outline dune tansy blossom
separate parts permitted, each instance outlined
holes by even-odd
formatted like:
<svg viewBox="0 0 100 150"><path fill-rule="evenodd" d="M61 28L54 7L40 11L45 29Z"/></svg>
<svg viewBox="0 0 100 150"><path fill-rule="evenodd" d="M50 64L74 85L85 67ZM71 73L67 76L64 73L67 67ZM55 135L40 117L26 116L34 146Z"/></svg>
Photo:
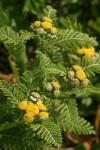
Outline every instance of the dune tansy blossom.
<svg viewBox="0 0 100 150"><path fill-rule="evenodd" d="M50 29L52 26L53 25L49 22L48 22L45 21L41 23L41 26L45 29Z"/></svg>
<svg viewBox="0 0 100 150"><path fill-rule="evenodd" d="M57 28L53 27L50 29L51 33L53 33L53 34L57 32Z"/></svg>
<svg viewBox="0 0 100 150"><path fill-rule="evenodd" d="M28 105L26 109L26 112L29 113L30 113L34 116L38 115L39 113L39 109L37 105L32 103L28 104Z"/></svg>
<svg viewBox="0 0 100 150"><path fill-rule="evenodd" d="M23 117L23 121L29 123L33 122L34 118L32 114L30 113L25 113Z"/></svg>
<svg viewBox="0 0 100 150"><path fill-rule="evenodd" d="M76 71L76 78L77 78L82 81L86 79L86 73L85 75L84 71L80 70L78 71Z"/></svg>
<svg viewBox="0 0 100 150"><path fill-rule="evenodd" d="M40 110L46 111L48 109L44 106L45 105L40 102L38 100L36 103L38 107L39 111Z"/></svg>
<svg viewBox="0 0 100 150"><path fill-rule="evenodd" d="M52 81L52 84L55 89L60 89L61 86L60 85L58 81Z"/></svg>
<svg viewBox="0 0 100 150"><path fill-rule="evenodd" d="M81 70L83 69L81 67L77 65L73 65L73 69L76 71Z"/></svg>
<svg viewBox="0 0 100 150"><path fill-rule="evenodd" d="M35 21L33 25L36 27L40 27L41 23L40 21Z"/></svg>
<svg viewBox="0 0 100 150"><path fill-rule="evenodd" d="M40 119L47 119L48 117L48 113L46 112L40 112L39 115Z"/></svg>
<svg viewBox="0 0 100 150"><path fill-rule="evenodd" d="M51 22L51 19L49 17L45 16L44 15L43 20L47 22Z"/></svg>
<svg viewBox="0 0 100 150"><path fill-rule="evenodd" d="M23 101L18 104L18 108L21 110L26 110L28 103L27 105L27 101Z"/></svg>

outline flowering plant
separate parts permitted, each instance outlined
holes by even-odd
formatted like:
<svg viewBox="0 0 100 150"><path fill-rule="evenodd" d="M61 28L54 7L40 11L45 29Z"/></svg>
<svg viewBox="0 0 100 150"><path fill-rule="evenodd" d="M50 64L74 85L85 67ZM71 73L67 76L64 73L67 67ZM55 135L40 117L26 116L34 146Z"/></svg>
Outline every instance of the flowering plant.
<svg viewBox="0 0 100 150"><path fill-rule="evenodd" d="M0 100L0 110L2 114L0 117L0 124L1 139L0 144L2 149L14 149L16 150L21 149L25 150L29 149L33 149L46 150L51 148L51 146L60 147L62 142L62 131L74 132L76 134L84 134L84 135L96 133L92 126L84 119L80 117L78 113L77 102L77 94L84 95L89 95L100 94L100 90L92 85L90 78L90 76L100 73L100 60L99 55L95 52L94 47L98 45L97 41L93 38L86 34L81 32L75 31L71 29L60 29L56 27L56 10L48 6L44 11L44 17L40 20L36 21L29 26L31 27L30 31L23 31L19 34L14 31L9 27L4 27L0 28L0 39L4 44L13 58L15 63L15 67L17 74L18 81L12 85L10 85L5 81L0 81L0 88L3 93L1 93L1 97L3 97L4 101ZM25 44L30 39L36 42L36 52L35 50L36 57L31 60L29 60L26 54L26 48Z"/></svg>

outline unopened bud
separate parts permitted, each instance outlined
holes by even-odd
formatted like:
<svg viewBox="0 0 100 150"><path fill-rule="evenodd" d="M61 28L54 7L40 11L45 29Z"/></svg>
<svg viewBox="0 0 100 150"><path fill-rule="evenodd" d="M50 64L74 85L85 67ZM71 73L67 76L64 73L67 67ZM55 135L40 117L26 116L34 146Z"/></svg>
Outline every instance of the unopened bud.
<svg viewBox="0 0 100 150"><path fill-rule="evenodd" d="M41 98L40 97L40 95L36 92L32 92L32 96L36 98L37 99Z"/></svg>
<svg viewBox="0 0 100 150"><path fill-rule="evenodd" d="M52 91L53 87L51 83L49 81L45 86L46 90L51 91Z"/></svg>
<svg viewBox="0 0 100 150"><path fill-rule="evenodd" d="M57 96L61 95L60 94L60 90L59 89L55 89L54 91L54 95Z"/></svg>
<svg viewBox="0 0 100 150"><path fill-rule="evenodd" d="M83 87L84 87L88 86L89 82L88 78L87 80L86 78L82 83Z"/></svg>
<svg viewBox="0 0 100 150"><path fill-rule="evenodd" d="M73 78L72 83L74 86L78 86L80 83L78 79L74 79Z"/></svg>
<svg viewBox="0 0 100 150"><path fill-rule="evenodd" d="M44 33L44 29L42 28L37 28L36 30L38 34L43 34Z"/></svg>
<svg viewBox="0 0 100 150"><path fill-rule="evenodd" d="M68 71L68 77L69 79L73 79L75 75L74 71Z"/></svg>
<svg viewBox="0 0 100 150"><path fill-rule="evenodd" d="M35 97L31 96L30 95L30 100L35 101L37 100Z"/></svg>

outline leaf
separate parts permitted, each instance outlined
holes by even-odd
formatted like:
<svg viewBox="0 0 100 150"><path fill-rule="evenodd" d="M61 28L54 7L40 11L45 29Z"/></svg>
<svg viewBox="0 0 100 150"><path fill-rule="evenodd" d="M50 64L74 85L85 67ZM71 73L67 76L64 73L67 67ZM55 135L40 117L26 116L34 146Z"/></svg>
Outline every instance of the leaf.
<svg viewBox="0 0 100 150"><path fill-rule="evenodd" d="M100 74L100 57L95 57L91 58L89 62L88 61L86 57L84 57L82 61L83 70L86 72L87 76L93 75L94 77L95 73L96 73Z"/></svg>
<svg viewBox="0 0 100 150"><path fill-rule="evenodd" d="M44 10L44 15L50 17L52 21L56 20L57 19L56 16L57 11L50 6L47 6Z"/></svg>
<svg viewBox="0 0 100 150"><path fill-rule="evenodd" d="M74 124L74 128L73 129L74 133L86 135L91 134L96 134L96 133L93 126L88 122L84 119L79 117L78 120L78 122Z"/></svg>
<svg viewBox="0 0 100 150"><path fill-rule="evenodd" d="M57 147L60 147L61 145L62 139L61 135L61 131L60 130L56 124L49 120L46 121L46 120L41 124L35 124L31 125L31 128L38 133L36 134L38 135L48 143L52 144Z"/></svg>
<svg viewBox="0 0 100 150"><path fill-rule="evenodd" d="M8 50L11 55L12 55L17 67L21 73L22 72L25 70L26 64L28 60L27 59L26 52L26 48L24 44L24 42L23 44L20 38L19 39L19 34L11 29L10 27L4 27L0 28L0 41L2 41Z"/></svg>
<svg viewBox="0 0 100 150"><path fill-rule="evenodd" d="M74 125L75 124L77 124L78 120L78 112L77 105L75 100L69 99L71 100L66 100L66 104L64 101L61 105L60 103L59 107L55 110L60 113L60 118L58 116L58 124L60 124L61 128L63 128L66 132L66 129L70 131L73 131ZM60 123L59 121L60 120Z"/></svg>
<svg viewBox="0 0 100 150"><path fill-rule="evenodd" d="M98 44L96 40L92 37L89 37L89 35L81 32L75 31L72 29L67 29L66 31L64 30L59 30L58 34L58 38L55 42L55 46L56 45L63 47L68 48L72 47L77 48L80 46L82 47L83 46L97 46Z"/></svg>
<svg viewBox="0 0 100 150"><path fill-rule="evenodd" d="M40 66L45 76L46 75L52 74L57 75L58 73L58 75L63 77L66 76L67 71L66 70L64 66L60 64L53 64L50 59L50 58L46 56L46 55L41 52L38 51L37 53L39 57L40 61Z"/></svg>
<svg viewBox="0 0 100 150"><path fill-rule="evenodd" d="M32 33L26 30L25 30L21 32L20 39L24 44L25 42L26 44L27 40L29 40L34 37L33 31Z"/></svg>

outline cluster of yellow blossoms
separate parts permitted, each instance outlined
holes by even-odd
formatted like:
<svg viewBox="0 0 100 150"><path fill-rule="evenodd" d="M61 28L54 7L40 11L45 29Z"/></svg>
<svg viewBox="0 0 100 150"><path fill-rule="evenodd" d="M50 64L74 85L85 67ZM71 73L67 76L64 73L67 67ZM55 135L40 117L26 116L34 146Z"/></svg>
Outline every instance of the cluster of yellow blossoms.
<svg viewBox="0 0 100 150"><path fill-rule="evenodd" d="M52 82L45 83L47 84L45 86L46 90L51 91L53 90L54 91L54 95L57 96L60 94L60 90L61 86L58 81L53 80Z"/></svg>
<svg viewBox="0 0 100 150"><path fill-rule="evenodd" d="M80 66L76 65L74 65L73 68L73 70L68 71L68 76L71 81L73 86L79 86L80 85L84 87L88 86L89 82L90 81L86 78L86 74L85 73Z"/></svg>
<svg viewBox="0 0 100 150"><path fill-rule="evenodd" d="M48 110L47 109L42 102L38 101L35 103L35 104L26 100L22 101L18 104L18 107L19 109L24 111L25 113L23 116L23 121L27 123L32 123L36 116L39 116L40 119L47 119L48 117L48 113L44 111Z"/></svg>
<svg viewBox="0 0 100 150"><path fill-rule="evenodd" d="M52 21L49 17L45 16L44 15L42 23L41 21L35 21L33 24L33 25L35 28L38 34L39 32L40 34L47 33L44 31L47 31L48 34L48 32L52 34L56 34L57 33L57 29L58 28L54 27L53 28Z"/></svg>
<svg viewBox="0 0 100 150"><path fill-rule="evenodd" d="M78 54L88 56L88 59L91 60L89 59L95 55L95 51L94 47L89 47L91 48L78 48L77 51Z"/></svg>

